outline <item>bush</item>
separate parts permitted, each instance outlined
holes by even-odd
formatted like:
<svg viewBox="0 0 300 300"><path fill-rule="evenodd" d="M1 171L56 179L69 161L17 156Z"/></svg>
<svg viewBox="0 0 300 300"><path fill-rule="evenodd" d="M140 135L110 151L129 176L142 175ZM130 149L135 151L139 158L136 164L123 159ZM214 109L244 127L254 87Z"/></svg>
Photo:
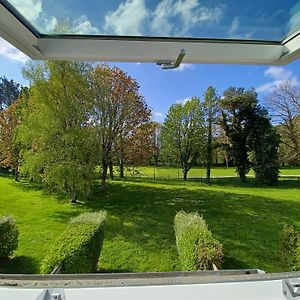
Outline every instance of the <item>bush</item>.
<svg viewBox="0 0 300 300"><path fill-rule="evenodd" d="M41 273L46 274L50 274L58 265L60 268L60 273L88 273L96 271L98 261L102 247L104 236L104 228L107 214L104 210L99 212L91 213L84 213L71 220L69 225L65 231L61 235L55 243L42 263L41 269Z"/></svg>
<svg viewBox="0 0 300 300"><path fill-rule="evenodd" d="M213 269L213 265L220 269L223 256L223 246L218 240L214 238L205 221L198 213L187 213L183 211L177 213L175 217L174 227L175 231L177 247L182 270L185 271L206 270Z"/></svg>
<svg viewBox="0 0 300 300"><path fill-rule="evenodd" d="M0 257L2 258L6 258L12 255L14 250L16 250L18 246L18 238L19 232L16 225L14 218L10 216L1 216L0 219Z"/></svg>
<svg viewBox="0 0 300 300"><path fill-rule="evenodd" d="M298 245L299 243L299 235L298 233L292 225L284 225L283 229L282 230L280 239L281 245L281 250L282 262L285 269L285 271L291 271L298 268L297 267L298 263L297 262L297 257L299 257L300 259L300 250Z"/></svg>

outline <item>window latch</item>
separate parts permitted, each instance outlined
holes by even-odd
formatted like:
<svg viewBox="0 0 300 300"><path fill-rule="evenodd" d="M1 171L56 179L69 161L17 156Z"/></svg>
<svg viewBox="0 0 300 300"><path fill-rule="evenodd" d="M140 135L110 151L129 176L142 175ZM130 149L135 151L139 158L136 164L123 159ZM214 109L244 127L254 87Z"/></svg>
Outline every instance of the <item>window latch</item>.
<svg viewBox="0 0 300 300"><path fill-rule="evenodd" d="M283 293L287 299L300 299L300 279L298 278L294 278L296 279L287 279L283 280Z"/></svg>
<svg viewBox="0 0 300 300"><path fill-rule="evenodd" d="M157 64L158 65L162 66L162 69L175 69L179 67L182 62L185 55L185 51L186 50L182 49L179 54L176 60L177 61L164 60L166 61L158 61Z"/></svg>

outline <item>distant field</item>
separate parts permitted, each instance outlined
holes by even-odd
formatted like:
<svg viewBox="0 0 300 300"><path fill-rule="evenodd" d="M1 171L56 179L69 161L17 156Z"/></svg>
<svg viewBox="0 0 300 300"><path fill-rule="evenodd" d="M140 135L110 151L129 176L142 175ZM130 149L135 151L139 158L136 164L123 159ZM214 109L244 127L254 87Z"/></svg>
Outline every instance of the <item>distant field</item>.
<svg viewBox="0 0 300 300"><path fill-rule="evenodd" d="M153 166L148 166L146 167L140 167L135 169L139 171L134 176L132 172L127 170L124 174L128 177L136 176L137 177L141 176L142 177L147 177L154 178L154 176L158 178L175 179L182 178L182 172L179 168L169 167L158 167L154 168ZM213 177L232 176L236 176L235 167L231 167L227 168L223 167L215 167L211 169L211 176ZM202 167L195 167L190 170L188 174L188 178L206 178L206 169ZM280 170L280 175L300 175L300 168L284 168ZM253 176L255 173L251 169L248 175Z"/></svg>

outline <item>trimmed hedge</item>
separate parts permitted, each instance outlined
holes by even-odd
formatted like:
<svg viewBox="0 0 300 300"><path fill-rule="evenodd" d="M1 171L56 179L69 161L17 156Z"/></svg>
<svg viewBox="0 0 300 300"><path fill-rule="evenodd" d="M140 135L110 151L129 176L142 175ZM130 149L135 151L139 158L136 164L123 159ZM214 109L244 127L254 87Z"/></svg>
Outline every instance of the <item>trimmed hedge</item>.
<svg viewBox="0 0 300 300"><path fill-rule="evenodd" d="M71 219L69 226L67 228L56 241L43 261L41 267L41 273L48 274L52 272L56 267L60 266L60 273L70 274L75 273L88 273L96 271L98 261L102 247L104 236L104 228L107 214L106 211L98 211L100 212L88 213L84 213L75 218Z"/></svg>
<svg viewBox="0 0 300 300"><path fill-rule="evenodd" d="M14 218L10 216L1 216L0 219L0 257L2 258L6 258L12 255L15 249L16 250L18 246L18 240L19 232L16 225Z"/></svg>
<svg viewBox="0 0 300 300"><path fill-rule="evenodd" d="M297 251L299 240L299 235L298 233L292 225L284 225L283 229L282 230L280 239L281 245L281 253L282 263L285 270L286 271L291 271L295 269L297 264Z"/></svg>
<svg viewBox="0 0 300 300"><path fill-rule="evenodd" d="M300 236L299 232L295 230L294 226L286 224L287 225L284 225L282 230L280 239L281 247L281 254L282 264L285 271L300 271Z"/></svg>
<svg viewBox="0 0 300 300"><path fill-rule="evenodd" d="M206 270L213 269L213 265L220 269L223 256L223 246L218 240L214 238L205 221L198 213L187 213L183 211L176 213L174 225L176 240L180 263L183 271L187 271Z"/></svg>

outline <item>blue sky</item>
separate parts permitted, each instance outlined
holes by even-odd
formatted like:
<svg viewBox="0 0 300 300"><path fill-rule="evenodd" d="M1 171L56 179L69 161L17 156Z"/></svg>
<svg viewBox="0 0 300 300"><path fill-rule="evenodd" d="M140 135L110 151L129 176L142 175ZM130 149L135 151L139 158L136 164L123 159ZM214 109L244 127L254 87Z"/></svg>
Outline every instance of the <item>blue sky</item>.
<svg viewBox="0 0 300 300"><path fill-rule="evenodd" d="M258 92L260 101L263 105L265 96L275 87L287 79L295 85L300 85L300 59L284 67L267 66L245 65L187 65L183 64L179 69L173 70L163 70L154 64L132 63L111 63L123 69L137 80L140 86L140 91L144 95L147 102L153 111L153 118L158 121L163 121L165 115L170 105L177 102L182 102L193 96L197 96L203 99L203 93L209 85L215 86L220 96L228 86L235 86L247 88L254 87ZM8 43L0 38L0 77L4 76L24 85L28 84L22 75L21 71L28 58Z"/></svg>
<svg viewBox="0 0 300 300"><path fill-rule="evenodd" d="M204 37L211 38L239 38L269 40L281 40L289 33L294 31L300 26L300 2L293 0L274 0L270 1L254 0L250 1L238 0L112 0L108 1L98 0L88 0L82 1L66 0L62 1L54 0L9 0L22 15L42 33L52 33L62 21L67 21L71 32L83 34L122 35L128 35L137 36L141 35L158 36ZM60 28L60 32L65 31Z"/></svg>

